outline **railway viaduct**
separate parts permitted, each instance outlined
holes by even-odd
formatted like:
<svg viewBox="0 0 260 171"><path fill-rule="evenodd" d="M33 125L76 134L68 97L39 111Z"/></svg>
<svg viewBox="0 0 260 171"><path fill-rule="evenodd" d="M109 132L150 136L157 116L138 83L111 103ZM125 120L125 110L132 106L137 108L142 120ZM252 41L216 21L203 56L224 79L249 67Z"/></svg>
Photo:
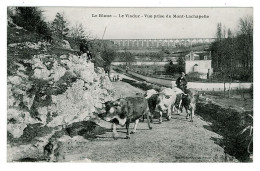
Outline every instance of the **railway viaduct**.
<svg viewBox="0 0 260 171"><path fill-rule="evenodd" d="M209 44L210 44L216 40L216 38L185 38L183 39L105 39L109 41L110 41L119 48L153 48L166 47L170 48L183 47L190 47L198 45Z"/></svg>

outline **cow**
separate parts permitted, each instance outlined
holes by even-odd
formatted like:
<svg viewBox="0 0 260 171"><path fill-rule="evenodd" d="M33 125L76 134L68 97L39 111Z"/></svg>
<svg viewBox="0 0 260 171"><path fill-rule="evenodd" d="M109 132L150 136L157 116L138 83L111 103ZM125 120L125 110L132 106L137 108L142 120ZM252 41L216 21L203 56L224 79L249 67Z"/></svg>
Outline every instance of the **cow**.
<svg viewBox="0 0 260 171"><path fill-rule="evenodd" d="M156 111L160 113L159 123L162 123L162 117L163 113L167 113L167 120L169 120L171 119L171 115L174 111L175 107L176 98L178 94L183 94L183 91L175 87L171 88L166 88L159 92L158 98L157 99L157 103L155 108L155 112Z"/></svg>
<svg viewBox="0 0 260 171"><path fill-rule="evenodd" d="M185 94L181 89L177 87L173 87L174 92L175 90L176 95L176 99L174 107L175 111L176 109L177 114L182 113L182 107L183 109L182 100L184 94L185 96Z"/></svg>
<svg viewBox="0 0 260 171"><path fill-rule="evenodd" d="M131 134L135 134L137 126L140 118L144 115L148 116L147 117L148 129L152 129L149 118L150 118L150 113L147 100L143 97L124 97L126 98L121 98L115 101L110 101L105 103L105 107L106 113L102 116L105 121L112 122L113 136L114 139L117 139L118 135L116 130L116 126L119 125L123 126L125 125L127 130L126 137L126 139L130 139L130 135L129 128L130 123L135 122L134 127L132 132L131 130Z"/></svg>
<svg viewBox="0 0 260 171"><path fill-rule="evenodd" d="M188 118L191 117L191 120L189 121L193 122L194 115L196 107L196 103L197 103L199 97L199 93L195 90L191 89L187 89L186 95L185 93L182 97L182 101L181 104L185 109L187 114L186 119L190 119Z"/></svg>
<svg viewBox="0 0 260 171"><path fill-rule="evenodd" d="M156 104L157 104L158 94L159 96L158 91L157 91L153 89L149 89L151 90L147 90L144 95L145 98L147 99L149 108L151 115L151 123L153 122L153 118L155 110ZM145 117L146 116L143 116L143 122Z"/></svg>
<svg viewBox="0 0 260 171"><path fill-rule="evenodd" d="M110 73L109 77L111 81L113 81L114 83L115 79L115 74L114 73Z"/></svg>

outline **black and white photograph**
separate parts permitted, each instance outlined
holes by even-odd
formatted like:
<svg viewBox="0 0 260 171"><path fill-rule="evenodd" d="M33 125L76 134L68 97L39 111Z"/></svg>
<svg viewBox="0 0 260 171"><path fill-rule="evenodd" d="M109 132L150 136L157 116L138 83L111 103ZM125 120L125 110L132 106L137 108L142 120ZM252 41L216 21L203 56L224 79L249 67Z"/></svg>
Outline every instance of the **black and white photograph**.
<svg viewBox="0 0 260 171"><path fill-rule="evenodd" d="M254 7L135 7L39 6L7 6L7 19L3 23L7 28L7 85L7 113L2 113L6 117L6 163L13 163L104 163L254 163L254 140L253 136L254 100L254 60Z"/></svg>

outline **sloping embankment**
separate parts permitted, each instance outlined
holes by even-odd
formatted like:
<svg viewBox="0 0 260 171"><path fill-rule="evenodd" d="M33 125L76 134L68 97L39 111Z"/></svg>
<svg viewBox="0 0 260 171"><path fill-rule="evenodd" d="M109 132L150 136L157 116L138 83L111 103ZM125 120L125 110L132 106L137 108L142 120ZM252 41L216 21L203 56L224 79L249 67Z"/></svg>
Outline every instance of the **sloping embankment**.
<svg viewBox="0 0 260 171"><path fill-rule="evenodd" d="M226 153L232 156L234 156L239 160L243 162L250 162L250 155L248 152L248 146L252 138L249 134L249 130L246 130L243 134L242 131L248 126L253 125L253 120L249 115L253 116L253 110L246 111L238 109L233 107L221 105L217 103L212 101L208 101L208 99L201 99L197 104L197 106L195 114L199 115L205 120L212 124L208 127L205 126L205 128L217 133L223 137L220 139L213 139L215 143L223 147ZM251 143L249 150L252 152L253 148Z"/></svg>

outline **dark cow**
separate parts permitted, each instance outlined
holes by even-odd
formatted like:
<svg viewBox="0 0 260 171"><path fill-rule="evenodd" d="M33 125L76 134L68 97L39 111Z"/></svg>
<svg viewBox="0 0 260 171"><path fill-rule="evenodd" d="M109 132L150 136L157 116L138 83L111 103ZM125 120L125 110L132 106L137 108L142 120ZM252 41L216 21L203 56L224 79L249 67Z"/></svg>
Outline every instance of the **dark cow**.
<svg viewBox="0 0 260 171"><path fill-rule="evenodd" d="M186 113L187 113L186 119L190 119L188 118L191 117L191 122L193 122L194 115L196 107L196 104L199 98L199 94L196 90L190 89L186 89L188 90L184 93L187 93L182 96L182 101L181 105L186 109Z"/></svg>
<svg viewBox="0 0 260 171"><path fill-rule="evenodd" d="M153 119L155 112L156 106L158 102L158 96L160 95L156 94L151 95L148 99L147 98L149 108L151 115L151 120L150 118L152 124L153 121ZM144 117L143 115L143 119L144 121Z"/></svg>
<svg viewBox="0 0 260 171"><path fill-rule="evenodd" d="M105 121L112 122L113 134L113 138L116 139L117 137L116 125L126 126L127 132L126 139L130 139L129 127L130 123L135 122L134 128L133 129L132 134L136 132L137 125L139 121L140 118L144 115L146 115L149 129L151 129L149 117L150 119L150 113L147 100L143 97L125 97L127 98L122 98L115 101L105 102L106 113L102 116Z"/></svg>
<svg viewBox="0 0 260 171"><path fill-rule="evenodd" d="M181 114L182 112L183 107L182 102L182 98L184 97L184 93L180 94L178 94L176 95L175 108L177 112L178 115L180 111Z"/></svg>

